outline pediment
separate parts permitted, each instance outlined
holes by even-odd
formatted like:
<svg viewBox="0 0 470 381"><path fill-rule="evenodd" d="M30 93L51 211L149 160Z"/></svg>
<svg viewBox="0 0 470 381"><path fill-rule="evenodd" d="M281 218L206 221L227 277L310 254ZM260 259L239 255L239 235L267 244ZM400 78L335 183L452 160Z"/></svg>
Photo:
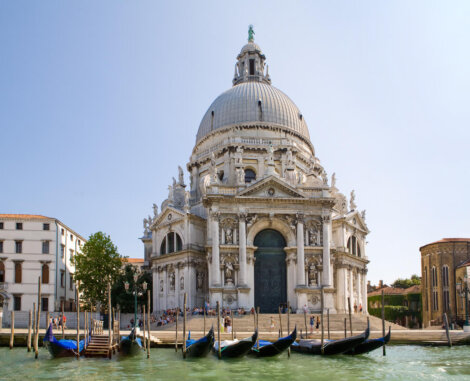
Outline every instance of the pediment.
<svg viewBox="0 0 470 381"><path fill-rule="evenodd" d="M293 187L284 181L274 176L271 176L267 178L257 182L251 185L247 188L237 194L236 197L243 197L266 198L307 198L304 194Z"/></svg>
<svg viewBox="0 0 470 381"><path fill-rule="evenodd" d="M366 224L359 211L354 211L349 213L345 216L345 220L348 224L366 232L370 232Z"/></svg>
<svg viewBox="0 0 470 381"><path fill-rule="evenodd" d="M151 227L151 228L167 223L174 223L174 222L182 219L185 217L185 213L177 209L170 206L167 206L160 214L153 223Z"/></svg>

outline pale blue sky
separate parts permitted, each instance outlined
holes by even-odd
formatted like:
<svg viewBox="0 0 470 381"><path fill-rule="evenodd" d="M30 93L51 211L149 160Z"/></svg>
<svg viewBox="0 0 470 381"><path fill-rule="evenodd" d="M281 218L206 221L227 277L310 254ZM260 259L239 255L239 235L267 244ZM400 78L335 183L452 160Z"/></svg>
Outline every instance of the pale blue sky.
<svg viewBox="0 0 470 381"><path fill-rule="evenodd" d="M469 237L470 73L470 1L235 1L170 1L0 1L0 213L35 213L56 217L86 237L99 229L110 234L124 256L142 256L142 218L150 213L153 201L160 205L178 165L186 167L201 119L213 99L230 87L236 55L246 41L248 24L254 24L257 43L264 49L273 84L289 95L301 110L307 122L316 153L329 174L336 172L338 186L345 195L355 188L359 209L367 209L369 274L372 283L420 273L419 246L446 237Z"/></svg>

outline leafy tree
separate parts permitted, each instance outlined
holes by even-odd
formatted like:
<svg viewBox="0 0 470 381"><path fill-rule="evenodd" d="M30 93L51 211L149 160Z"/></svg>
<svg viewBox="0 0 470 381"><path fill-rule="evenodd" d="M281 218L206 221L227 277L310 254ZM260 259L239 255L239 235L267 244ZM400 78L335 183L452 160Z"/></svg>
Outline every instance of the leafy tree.
<svg viewBox="0 0 470 381"><path fill-rule="evenodd" d="M117 248L113 243L109 235L102 232L98 232L91 235L88 240L83 246L81 252L76 254L71 262L75 265L75 270L74 279L80 283L80 291L83 299L89 304L94 305L99 302L104 306L108 301L107 290L108 281L112 284L116 281L121 271L122 259Z"/></svg>
<svg viewBox="0 0 470 381"><path fill-rule="evenodd" d="M399 288L408 288L415 285L420 285L421 283L421 279L418 275L414 274L415 275L412 275L410 279L406 278L405 279L399 278L393 283L392 282L392 287Z"/></svg>
<svg viewBox="0 0 470 381"><path fill-rule="evenodd" d="M139 275L136 283L134 280L134 275L136 271L135 267L129 264L127 264L124 269L118 277L112 287L111 293L112 301L112 306L116 307L118 304L122 313L134 313L134 296L133 292L137 284L137 300L138 306L147 305L147 291L144 291L142 283L147 282L147 290L152 290L152 276L150 272L146 272L138 273ZM128 291L125 290L125 282L129 282L129 287Z"/></svg>

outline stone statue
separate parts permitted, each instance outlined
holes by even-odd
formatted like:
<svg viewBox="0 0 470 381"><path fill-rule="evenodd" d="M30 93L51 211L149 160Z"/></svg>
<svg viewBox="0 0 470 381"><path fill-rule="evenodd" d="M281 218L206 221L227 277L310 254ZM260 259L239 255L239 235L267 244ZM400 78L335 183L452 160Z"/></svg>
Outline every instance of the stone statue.
<svg viewBox="0 0 470 381"><path fill-rule="evenodd" d="M294 166L294 162L292 152L289 148L287 151L287 166L289 167Z"/></svg>
<svg viewBox="0 0 470 381"><path fill-rule="evenodd" d="M187 191L185 193L185 207L189 207L190 203L190 193L191 192Z"/></svg>
<svg viewBox="0 0 470 381"><path fill-rule="evenodd" d="M334 172L331 177L331 188L335 188L336 184L336 176Z"/></svg>
<svg viewBox="0 0 470 381"><path fill-rule="evenodd" d="M173 185L172 183L173 188L175 188L177 183L175 178L173 177L172 176Z"/></svg>
<svg viewBox="0 0 470 381"><path fill-rule="evenodd" d="M316 266L313 264L312 263L309 267L308 272L308 282L310 286L316 286L317 284L317 275Z"/></svg>
<svg viewBox="0 0 470 381"><path fill-rule="evenodd" d="M218 178L216 164L215 156L214 152L211 153L210 172L210 183L213 184L217 184L219 179Z"/></svg>
<svg viewBox="0 0 470 381"><path fill-rule="evenodd" d="M237 168L236 171L237 180L237 184L239 184L240 185L245 183L245 173L243 168Z"/></svg>
<svg viewBox="0 0 470 381"><path fill-rule="evenodd" d="M164 290L164 284L163 280L160 280L160 292L163 292Z"/></svg>
<svg viewBox="0 0 470 381"><path fill-rule="evenodd" d="M201 290L203 287L204 274L202 272L198 272L197 275L197 289Z"/></svg>
<svg viewBox="0 0 470 381"><path fill-rule="evenodd" d="M149 214L148 216L148 227L150 230L150 227L153 222L153 220L151 216Z"/></svg>
<svg viewBox="0 0 470 381"><path fill-rule="evenodd" d="M356 191L352 190L350 196L350 209L351 211L356 209L357 206L355 202L355 192Z"/></svg>
<svg viewBox="0 0 470 381"><path fill-rule="evenodd" d="M182 186L184 186L184 173L182 168L180 167L182 166L178 166L178 184Z"/></svg>
<svg viewBox="0 0 470 381"><path fill-rule="evenodd" d="M366 217L366 210L364 210L361 212L361 216L364 221L365 221Z"/></svg>
<svg viewBox="0 0 470 381"><path fill-rule="evenodd" d="M253 25L249 25L248 36L248 42L254 42L254 37L255 33L253 27Z"/></svg>
<svg viewBox="0 0 470 381"><path fill-rule="evenodd" d="M228 244L232 244L233 242L233 233L231 228L229 226L225 231L225 243Z"/></svg>
<svg viewBox="0 0 470 381"><path fill-rule="evenodd" d="M239 147L237 147L234 157L235 157L235 165L239 166L242 165L243 155L243 148Z"/></svg>
<svg viewBox="0 0 470 381"><path fill-rule="evenodd" d="M174 291L175 289L175 274L173 271L170 275L170 290Z"/></svg>
<svg viewBox="0 0 470 381"><path fill-rule="evenodd" d="M323 170L321 175L322 177L323 183L324 185L328 185L328 179L326 171Z"/></svg>
<svg viewBox="0 0 470 381"><path fill-rule="evenodd" d="M153 205L153 209L154 217L157 217L158 215L158 207L154 202Z"/></svg>
<svg viewBox="0 0 470 381"><path fill-rule="evenodd" d="M318 244L318 239L317 232L315 229L311 228L308 230L308 234L309 242L308 241L309 246L317 246Z"/></svg>
<svg viewBox="0 0 470 381"><path fill-rule="evenodd" d="M143 221L144 234L146 235L148 234L149 222L147 218L144 218Z"/></svg>
<svg viewBox="0 0 470 381"><path fill-rule="evenodd" d="M268 158L267 159L268 163L274 163L274 150L272 145L270 144L267 150L268 154Z"/></svg>
<svg viewBox="0 0 470 381"><path fill-rule="evenodd" d="M233 284L232 276L233 272L233 266L231 262L226 262L225 265L225 283L228 284Z"/></svg>
<svg viewBox="0 0 470 381"><path fill-rule="evenodd" d="M170 184L168 187L169 194L168 195L168 200L171 202L173 202L173 188Z"/></svg>
<svg viewBox="0 0 470 381"><path fill-rule="evenodd" d="M184 290L184 276L181 276L180 279L180 290Z"/></svg>

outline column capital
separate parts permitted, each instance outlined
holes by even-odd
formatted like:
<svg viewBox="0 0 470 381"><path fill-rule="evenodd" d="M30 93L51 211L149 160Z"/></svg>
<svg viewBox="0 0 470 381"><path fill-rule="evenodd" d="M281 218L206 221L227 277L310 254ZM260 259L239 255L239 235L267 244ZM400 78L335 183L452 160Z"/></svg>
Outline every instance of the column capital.
<svg viewBox="0 0 470 381"><path fill-rule="evenodd" d="M238 214L239 222L245 222L247 217L247 213L245 212L241 212L239 213Z"/></svg>
<svg viewBox="0 0 470 381"><path fill-rule="evenodd" d="M296 214L296 220L297 224L301 223L302 225L305 221L305 217L304 213L298 212Z"/></svg>
<svg viewBox="0 0 470 381"><path fill-rule="evenodd" d="M331 216L329 215L324 215L321 217L324 224L327 224L331 222Z"/></svg>

